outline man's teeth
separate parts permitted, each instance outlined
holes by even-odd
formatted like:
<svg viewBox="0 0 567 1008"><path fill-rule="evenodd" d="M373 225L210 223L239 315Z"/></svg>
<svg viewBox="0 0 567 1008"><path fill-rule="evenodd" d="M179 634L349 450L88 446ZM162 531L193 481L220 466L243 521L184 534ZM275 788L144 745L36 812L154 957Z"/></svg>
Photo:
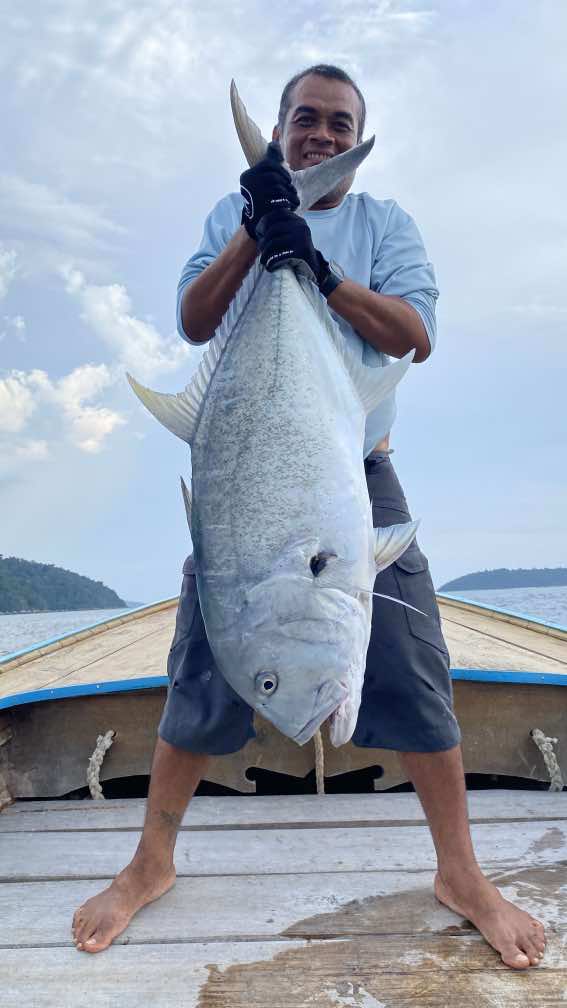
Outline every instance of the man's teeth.
<svg viewBox="0 0 567 1008"><path fill-rule="evenodd" d="M321 161L327 159L332 156L328 154L316 153L307 153L305 156L306 159L311 160Z"/></svg>

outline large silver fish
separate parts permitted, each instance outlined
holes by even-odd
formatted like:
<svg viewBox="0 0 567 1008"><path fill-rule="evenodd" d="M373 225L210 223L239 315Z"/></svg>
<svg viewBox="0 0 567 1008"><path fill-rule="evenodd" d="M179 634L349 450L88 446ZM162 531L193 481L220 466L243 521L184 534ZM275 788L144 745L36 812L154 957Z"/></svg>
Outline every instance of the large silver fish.
<svg viewBox="0 0 567 1008"><path fill-rule="evenodd" d="M255 264L233 300L191 383L178 395L157 394L128 379L142 402L168 429L191 445L192 491L184 490L194 552L198 591L207 635L218 667L237 694L299 745L309 740L325 719L330 718L330 737L335 747L349 741L357 722L371 623L373 586L376 573L395 560L414 538L416 522L374 531L363 463L365 417L394 387L408 368L414 352L384 368L369 368L353 357L315 284L288 265L271 274ZM357 167L372 147L373 139L314 167L291 173L301 202L297 212L307 209ZM231 94L238 133L250 165L265 156L267 142L247 115L233 84Z"/></svg>

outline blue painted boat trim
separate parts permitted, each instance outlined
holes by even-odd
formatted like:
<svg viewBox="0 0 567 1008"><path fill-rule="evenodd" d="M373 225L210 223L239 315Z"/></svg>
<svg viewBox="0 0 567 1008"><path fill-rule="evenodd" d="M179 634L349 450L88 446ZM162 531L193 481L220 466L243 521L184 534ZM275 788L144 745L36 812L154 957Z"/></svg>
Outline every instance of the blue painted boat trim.
<svg viewBox="0 0 567 1008"><path fill-rule="evenodd" d="M81 696L90 696L164 687L168 685L168 675L111 681L53 688L48 688L11 695L0 699L0 710L30 703L62 699ZM452 680L464 680L482 682L567 686L567 674L513 671L485 670L456 668L451 670Z"/></svg>
<svg viewBox="0 0 567 1008"><path fill-rule="evenodd" d="M23 655L28 654L52 644L75 636L84 631L116 621L131 613L141 612L166 602L171 602L177 600L178 596L174 596L148 604L128 609L120 609L115 616L108 617L85 626L81 626L59 636L36 643L26 648L4 655L0 656L0 666L3 664Z"/></svg>
<svg viewBox="0 0 567 1008"><path fill-rule="evenodd" d="M486 670L457 668L451 670L451 680L467 680L481 682L548 685L561 686L567 686L567 673L547 673L502 670Z"/></svg>
<svg viewBox="0 0 567 1008"><path fill-rule="evenodd" d="M436 595L441 598L464 602L470 605L486 610L499 613L517 618L525 621L565 632L567 632L567 626L553 623L520 613L516 611L503 609L490 605L484 604L469 598L455 594L436 591Z"/></svg>
<svg viewBox="0 0 567 1008"><path fill-rule="evenodd" d="M167 686L169 678L165 675L123 680L107 681L64 687L48 688L16 694L0 699L0 709L41 701L56 700L80 696L98 695L132 691Z"/></svg>

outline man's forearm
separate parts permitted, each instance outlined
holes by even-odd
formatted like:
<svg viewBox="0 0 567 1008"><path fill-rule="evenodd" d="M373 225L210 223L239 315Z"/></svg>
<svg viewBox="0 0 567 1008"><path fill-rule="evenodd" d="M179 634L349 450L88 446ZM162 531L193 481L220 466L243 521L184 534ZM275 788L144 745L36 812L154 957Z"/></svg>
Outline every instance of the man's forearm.
<svg viewBox="0 0 567 1008"><path fill-rule="evenodd" d="M390 356L400 358L415 347L416 353L414 359L415 364L423 361L430 355L430 344L422 319L414 308L402 299L394 296L378 294L349 279L345 279L329 296L328 303L333 310L351 324L362 337L376 349Z"/></svg>
<svg viewBox="0 0 567 1008"><path fill-rule="evenodd" d="M257 253L257 244L248 235L245 229L241 226L220 254L184 291L181 304L181 315L183 328L192 341L205 342L211 338L253 263Z"/></svg>

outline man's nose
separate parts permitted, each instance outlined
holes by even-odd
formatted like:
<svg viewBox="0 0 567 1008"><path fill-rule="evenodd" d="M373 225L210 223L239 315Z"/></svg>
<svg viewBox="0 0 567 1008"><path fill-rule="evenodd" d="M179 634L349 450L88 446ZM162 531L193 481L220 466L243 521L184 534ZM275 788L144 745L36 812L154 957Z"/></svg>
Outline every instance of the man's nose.
<svg viewBox="0 0 567 1008"><path fill-rule="evenodd" d="M314 126L313 126L310 135L310 140L311 140L320 144L332 145L334 138L328 126L324 123L320 123Z"/></svg>

